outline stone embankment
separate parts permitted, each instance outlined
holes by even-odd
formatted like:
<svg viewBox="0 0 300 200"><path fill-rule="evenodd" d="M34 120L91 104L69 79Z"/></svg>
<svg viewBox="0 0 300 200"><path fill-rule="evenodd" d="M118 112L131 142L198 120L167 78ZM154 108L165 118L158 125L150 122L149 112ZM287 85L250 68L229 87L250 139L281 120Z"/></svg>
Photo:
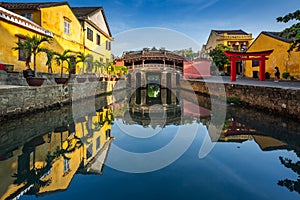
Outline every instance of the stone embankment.
<svg viewBox="0 0 300 200"><path fill-rule="evenodd" d="M4 86L0 87L0 120L9 117L38 110L43 110L54 107L59 107L65 104L90 97L94 97L111 92L115 83L116 82L87 82L85 83L71 83L64 85L59 85L55 84L49 85L43 85L39 87L21 86Z"/></svg>
<svg viewBox="0 0 300 200"><path fill-rule="evenodd" d="M191 85L187 86L183 81L182 88L185 89L192 90L195 92L204 94L212 96L222 97L226 97L227 101L229 99L248 107L256 109L265 111L270 113L282 115L291 118L296 119L300 119L300 88L293 87L287 88L289 87L284 88L268 86L264 85L251 85L234 83L222 82L198 81L193 81L191 80L187 82Z"/></svg>

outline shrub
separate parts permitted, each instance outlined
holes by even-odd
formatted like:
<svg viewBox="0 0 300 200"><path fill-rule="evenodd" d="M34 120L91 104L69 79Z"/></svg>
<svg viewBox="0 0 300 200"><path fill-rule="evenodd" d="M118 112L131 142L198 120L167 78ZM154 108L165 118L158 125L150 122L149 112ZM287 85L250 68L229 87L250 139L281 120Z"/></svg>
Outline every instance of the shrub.
<svg viewBox="0 0 300 200"><path fill-rule="evenodd" d="M289 72L283 72L282 77L286 79L290 76Z"/></svg>

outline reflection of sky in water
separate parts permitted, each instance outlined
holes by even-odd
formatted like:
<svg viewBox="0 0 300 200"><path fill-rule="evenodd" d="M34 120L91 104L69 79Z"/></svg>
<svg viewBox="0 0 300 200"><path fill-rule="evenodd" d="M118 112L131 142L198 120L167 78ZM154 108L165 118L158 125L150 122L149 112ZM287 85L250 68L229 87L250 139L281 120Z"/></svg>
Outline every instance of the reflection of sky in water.
<svg viewBox="0 0 300 200"><path fill-rule="evenodd" d="M284 150L268 151L262 151L253 139L242 143L217 143L215 147L208 156L203 159L198 159L198 151L205 135L205 128L200 126L197 133L197 136L189 149L176 161L170 166L154 172L142 174L132 174L117 171L106 166L103 175L75 175L67 191L48 195L38 199L80 199L77 197L88 194L89 199L98 199L101 195L101 199L191 199L252 199L273 199L299 199L299 194L290 192L285 188L277 185L277 181L285 178L296 179L297 175L279 163L279 156L292 158L296 158L295 153L291 151ZM168 126L162 131L150 138L146 139L138 139L123 134L115 124L112 129L113 133L116 138L114 143L123 147L129 150L140 152L154 150L159 148L174 137L177 126ZM34 199L34 196L24 196L24 199Z"/></svg>
<svg viewBox="0 0 300 200"><path fill-rule="evenodd" d="M173 125L168 125L163 128L158 128L154 129L150 127L145 128L140 125L124 125L120 120L116 120L116 123L112 127L112 131L115 138L118 138L114 142L115 145L125 150L132 152L149 152L153 151L158 150L168 144L174 137L178 137L183 140L186 140L185 135L178 133L179 129L186 134L190 134L193 129L189 126L181 126L181 127ZM205 135L207 131L202 124L198 126L201 131L201 135ZM129 133L127 132L132 131Z"/></svg>
<svg viewBox="0 0 300 200"><path fill-rule="evenodd" d="M37 197L33 195L25 195L20 199L80 199L84 198L93 199L166 199L253 199L270 199L274 200L289 199L299 199L299 193L290 191L286 188L278 185L278 181L288 179L297 181L298 175L280 163L279 157L288 158L294 161L300 160L295 152L284 148L299 149L297 136L286 129L281 129L276 125L267 127L262 124L274 122L275 118L270 120L266 116L250 121L251 112L241 112L247 114L247 126L267 135L274 135L271 141L269 136L259 136L240 137L239 141L235 135L231 135L226 138L222 136L208 155L204 159L199 159L198 154L204 139L209 133L202 123L197 124L196 136L187 150L174 162L168 166L153 172L139 174L125 173L105 166L102 174L82 174L73 169L74 174L66 191L53 193ZM150 126L144 127L137 124L125 125L121 119L115 119L112 129L111 134L115 139L112 144L130 152L145 153L159 150L169 144L177 136L179 140L178 147L185 142L193 129L187 125L178 126L171 124L163 128ZM128 166L136 167L130 161L122 159L120 155L114 153L111 146L106 163L112 160L127 162ZM275 139L284 141L289 146L276 146ZM237 121L243 122L243 118L237 117ZM168 152L172 155L173 149ZM180 127L182 132L178 134ZM276 118L279 124L280 120Z"/></svg>

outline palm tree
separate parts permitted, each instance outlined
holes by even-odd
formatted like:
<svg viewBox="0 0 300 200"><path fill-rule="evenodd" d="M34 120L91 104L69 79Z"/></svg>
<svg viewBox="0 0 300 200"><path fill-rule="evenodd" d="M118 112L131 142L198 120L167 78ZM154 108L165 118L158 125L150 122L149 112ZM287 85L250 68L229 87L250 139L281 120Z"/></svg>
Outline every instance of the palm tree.
<svg viewBox="0 0 300 200"><path fill-rule="evenodd" d="M95 62L94 60L95 72L98 72L98 70L98 68L100 73L103 73L106 65L104 65L106 64L98 60L96 60Z"/></svg>
<svg viewBox="0 0 300 200"><path fill-rule="evenodd" d="M68 71L72 70L70 68L70 59L74 58L74 55L68 55L73 51L69 50L65 50L62 54L56 52L55 55L56 56L55 59L57 63L57 64L61 66L61 77L62 79L63 71L64 66L63 66L65 61L68 62Z"/></svg>
<svg viewBox="0 0 300 200"><path fill-rule="evenodd" d="M26 55L26 66L29 70L30 69L30 65L29 64L31 60L31 56L33 55L34 65L34 72L36 77L36 57L38 53L42 52L41 44L45 42L49 43L51 42L50 38L44 36L40 37L36 35L32 36L33 37L27 36L25 37L25 41L22 42L22 41L17 42L17 47L12 48L15 50L24 50Z"/></svg>
<svg viewBox="0 0 300 200"><path fill-rule="evenodd" d="M46 53L47 57L47 61L46 64L48 67L48 73L53 73L52 66L52 62L54 59L55 54L56 56L56 52L52 51L52 50L44 48L42 48L42 51Z"/></svg>
<svg viewBox="0 0 300 200"><path fill-rule="evenodd" d="M82 73L84 73L85 67L85 62L87 62L91 56L90 54L84 55L84 53L80 52L77 54L78 61L77 59L77 63L82 62Z"/></svg>

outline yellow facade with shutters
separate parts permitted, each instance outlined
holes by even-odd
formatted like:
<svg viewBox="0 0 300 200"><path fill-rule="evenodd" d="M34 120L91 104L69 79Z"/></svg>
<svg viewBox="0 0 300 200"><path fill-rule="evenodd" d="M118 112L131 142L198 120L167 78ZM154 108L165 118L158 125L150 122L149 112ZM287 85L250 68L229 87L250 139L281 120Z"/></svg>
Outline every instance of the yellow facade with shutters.
<svg viewBox="0 0 300 200"><path fill-rule="evenodd" d="M84 29L86 30L84 54L86 55L90 55L92 56L94 60L98 60L105 63L110 62L112 61L112 57L110 48L111 46L111 41L106 34L104 34L96 28L87 22L84 22ZM87 34L88 36L87 30L92 31L93 35L92 40L87 38ZM91 71L96 71L96 68Z"/></svg>
<svg viewBox="0 0 300 200"><path fill-rule="evenodd" d="M269 58L266 62L266 72L270 73L271 78L274 78L274 69L277 65L281 74L281 79L284 72L289 72L292 77L299 79L300 77L300 52L293 51L289 53L286 51L290 48L290 43L286 39L279 36L279 33L273 32L262 32L255 40L249 48L247 52L253 52L269 50L274 49L273 53L269 57ZM253 74L259 74L259 66L252 61L245 61L245 76L249 77L253 77Z"/></svg>
<svg viewBox="0 0 300 200"><path fill-rule="evenodd" d="M212 50L220 44L226 46L235 51L245 51L251 43L253 39L251 34L244 32L244 31L240 29L238 30L211 30L210 34L206 43L202 48L200 53L201 58L208 59L210 58L209 54L211 50Z"/></svg>
<svg viewBox="0 0 300 200"><path fill-rule="evenodd" d="M23 16L29 13L31 14L31 19L36 25L41 27L47 31L51 32L53 36L51 44L43 44L42 46L62 54L63 50L72 50L76 55L76 52L80 52L93 55L94 60L104 61L108 60L111 61L111 51L106 49L106 40L113 41L110 35L106 35L100 34L101 45L96 45L96 35L92 42L87 42L85 29L75 15L68 3L64 2L59 3L54 3L50 5L45 3L30 9L12 9L4 3L0 4L0 6L15 13ZM2 37L0 39L1 44L0 51L0 64L10 65L14 65L14 71L21 71L25 69L25 61L19 61L19 52L11 49L16 46L16 44L20 37L36 35L44 35L34 30L32 27L22 26L19 24L8 21L4 19L0 18L0 33ZM37 72L49 72L46 63L47 59L46 54L42 52L37 55ZM54 60L52 64L53 73L60 73L60 68ZM77 73L81 71L82 63L77 63L76 70ZM33 69L33 57L30 65ZM67 73L65 69L63 73ZM19 6L24 6L24 3Z"/></svg>

